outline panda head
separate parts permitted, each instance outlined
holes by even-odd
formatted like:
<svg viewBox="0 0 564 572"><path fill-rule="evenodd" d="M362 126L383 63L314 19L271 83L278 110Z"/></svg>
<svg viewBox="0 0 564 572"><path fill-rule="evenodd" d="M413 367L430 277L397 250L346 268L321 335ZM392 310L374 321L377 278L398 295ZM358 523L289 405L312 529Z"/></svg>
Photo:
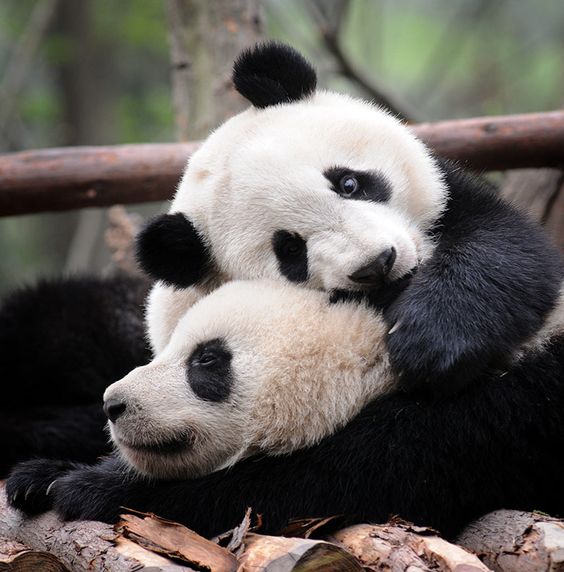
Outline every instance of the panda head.
<svg viewBox="0 0 564 572"><path fill-rule="evenodd" d="M316 90L316 72L302 56L285 45L268 43L243 53L234 65L234 83L239 92L254 105L231 119L214 132L190 159L169 212L153 220L139 236L138 253L142 267L155 278L175 286L186 287L214 279L282 279L321 290L357 290L382 287L410 273L434 248L428 231L444 209L447 194L439 169L427 148L404 125L381 108L349 96Z"/></svg>
<svg viewBox="0 0 564 572"><path fill-rule="evenodd" d="M330 304L326 293L271 281L233 281L219 288L190 308L179 322L167 346L150 364L136 369L107 389L104 398L112 439L129 465L142 474L164 478L194 477L228 466L240 459L256 453L271 455L283 454L314 444L346 423L369 401L393 387L393 379L384 342L386 329L380 316L363 304L347 303Z"/></svg>

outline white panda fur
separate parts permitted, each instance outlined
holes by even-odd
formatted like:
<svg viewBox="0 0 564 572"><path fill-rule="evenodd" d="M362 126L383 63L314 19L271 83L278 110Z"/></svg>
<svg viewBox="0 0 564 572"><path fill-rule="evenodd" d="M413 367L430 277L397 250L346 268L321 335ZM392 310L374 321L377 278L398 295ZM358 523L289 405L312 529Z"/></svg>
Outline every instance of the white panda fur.
<svg viewBox="0 0 564 572"><path fill-rule="evenodd" d="M385 348L386 327L380 314L365 305L353 302L330 304L326 293L272 281L234 281L219 288L187 310L180 320L168 344L150 364L136 369L105 391L105 403L126 403L126 409L110 426L112 438L127 461L139 472L158 477L192 477L211 472L252 454L278 455L313 445L343 426L369 402L394 387L394 379ZM231 353L232 389L224 402L205 401L191 389L187 361L198 345L213 339L224 339ZM179 452L165 454L161 445L178 439L193 440L192 444ZM188 296L186 306L193 301Z"/></svg>

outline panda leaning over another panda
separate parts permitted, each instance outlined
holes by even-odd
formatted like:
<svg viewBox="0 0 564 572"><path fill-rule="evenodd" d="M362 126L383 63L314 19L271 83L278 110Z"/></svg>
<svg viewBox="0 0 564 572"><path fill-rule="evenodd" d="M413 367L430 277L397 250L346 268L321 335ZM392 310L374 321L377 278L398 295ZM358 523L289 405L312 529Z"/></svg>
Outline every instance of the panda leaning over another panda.
<svg viewBox="0 0 564 572"><path fill-rule="evenodd" d="M243 53L234 65L234 86L254 105L217 129L191 158L168 213L155 218L140 235L137 248L142 267L159 282L151 293L147 316L148 329L154 351L164 349L180 315L196 300L224 282L235 279L273 278L333 292L336 296L366 294L375 306L385 309L390 357L404 387L423 386L455 389L480 376L489 365L506 366L520 346L533 336L555 306L563 276L560 256L539 227L502 200L490 186L449 163L437 161L409 129L384 110L344 95L316 90L316 73L302 56L287 46L269 43ZM188 289L189 296L178 294L177 288Z"/></svg>
<svg viewBox="0 0 564 572"><path fill-rule="evenodd" d="M275 282L230 282L201 300L182 317L167 347L149 364L135 370L106 390L105 405L114 441L122 453L91 466L64 461L34 460L18 465L9 477L6 490L10 504L30 515L54 508L64 519L116 520L124 506L179 521L208 536L233 528L249 505L264 517L264 532L278 532L291 517L343 515L346 522L384 521L393 513L421 525L431 525L449 537L474 518L497 508L512 508L564 515L564 457L556 453L564 448L564 315L552 323L506 372L490 369L462 391L440 397L393 391L398 379L393 375L384 344L387 328L372 307L352 301L329 304L329 294Z"/></svg>

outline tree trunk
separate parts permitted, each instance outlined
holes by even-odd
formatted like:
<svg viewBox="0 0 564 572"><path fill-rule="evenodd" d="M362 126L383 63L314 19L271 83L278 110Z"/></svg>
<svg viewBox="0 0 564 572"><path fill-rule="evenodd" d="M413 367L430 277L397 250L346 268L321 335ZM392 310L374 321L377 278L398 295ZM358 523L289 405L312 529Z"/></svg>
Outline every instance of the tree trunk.
<svg viewBox="0 0 564 572"><path fill-rule="evenodd" d="M260 0L167 0L167 13L171 54L173 95L178 141L203 138L214 128L244 107L245 103L234 90L231 81L232 62L241 50L257 42L262 37L262 22Z"/></svg>
<svg viewBox="0 0 564 572"><path fill-rule="evenodd" d="M507 174L502 185L502 193L504 197L528 213L537 221L544 225L561 251L564 252L564 171L555 169L520 169Z"/></svg>

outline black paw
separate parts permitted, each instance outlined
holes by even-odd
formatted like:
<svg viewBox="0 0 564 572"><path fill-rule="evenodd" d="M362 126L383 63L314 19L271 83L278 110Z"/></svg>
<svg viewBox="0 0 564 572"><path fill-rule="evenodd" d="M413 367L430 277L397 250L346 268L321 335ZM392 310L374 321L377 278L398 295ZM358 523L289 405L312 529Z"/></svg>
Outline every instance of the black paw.
<svg viewBox="0 0 564 572"><path fill-rule="evenodd" d="M415 388L446 393L458 390L480 375L484 370L489 360L486 353L469 332L465 331L464 324L444 324L445 315L433 315L424 308L403 307L394 309L385 316L391 328L386 339L392 365L399 377L399 384L403 389L410 390ZM481 362L479 356L484 358Z"/></svg>
<svg viewBox="0 0 564 572"><path fill-rule="evenodd" d="M50 510L53 506L53 486L59 478L77 466L75 463L65 461L42 459L23 462L17 465L9 475L6 485L6 492L9 505L23 512L28 516L36 515Z"/></svg>
<svg viewBox="0 0 564 572"><path fill-rule="evenodd" d="M115 522L118 518L123 506L128 506L127 487L128 478L121 466L111 464L111 459L92 466L88 466L69 472L57 480L53 488L53 508L63 520L96 520L110 523Z"/></svg>

